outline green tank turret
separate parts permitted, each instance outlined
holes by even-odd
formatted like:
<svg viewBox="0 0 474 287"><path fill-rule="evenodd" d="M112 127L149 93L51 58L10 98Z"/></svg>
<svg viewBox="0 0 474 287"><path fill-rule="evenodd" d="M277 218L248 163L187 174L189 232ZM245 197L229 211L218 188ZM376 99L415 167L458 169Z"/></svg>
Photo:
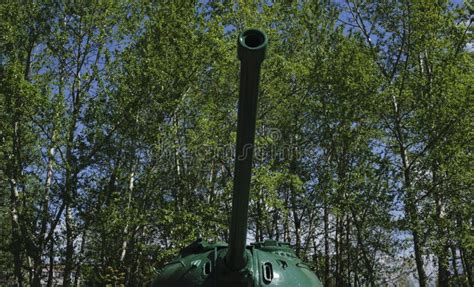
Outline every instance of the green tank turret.
<svg viewBox="0 0 474 287"><path fill-rule="evenodd" d="M241 61L237 135L231 223L229 243L209 243L200 239L183 249L175 259L158 270L157 276L151 286L156 287L244 287L283 286L317 287L322 286L317 277L308 266L298 258L288 243L279 242L271 240L246 245L249 196L256 118L260 67L264 59L267 45L267 36L259 30L251 29L240 33L238 40L238 57Z"/></svg>

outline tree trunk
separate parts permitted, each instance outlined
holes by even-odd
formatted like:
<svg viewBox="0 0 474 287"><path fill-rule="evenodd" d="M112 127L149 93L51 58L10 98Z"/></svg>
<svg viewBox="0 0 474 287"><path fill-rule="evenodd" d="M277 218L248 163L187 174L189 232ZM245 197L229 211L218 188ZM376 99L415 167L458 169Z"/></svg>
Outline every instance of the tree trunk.
<svg viewBox="0 0 474 287"><path fill-rule="evenodd" d="M16 281L17 286L22 287L23 285L22 260L21 252L22 248L22 244L20 229L19 224L17 207L18 205L18 194L16 182L13 178L10 179L11 195L11 207L10 211L12 220L12 241L11 246L12 246L11 250L13 254L14 262L14 270Z"/></svg>
<svg viewBox="0 0 474 287"><path fill-rule="evenodd" d="M301 255L301 230L301 220L297 212L297 208L295 195L293 193L292 198L292 210L294 222L294 232L296 241L295 244L295 251L297 256L300 257Z"/></svg>
<svg viewBox="0 0 474 287"><path fill-rule="evenodd" d="M50 214L48 209L49 205L49 194L52 181L53 177L53 165L55 150L54 146L55 134L53 130L52 140L53 142L50 147L48 153L48 160L45 183L42 201L41 216L41 228L37 246L38 246L37 254L34 259L34 268L33 266L34 273L32 286L40 287L41 283L42 267L42 259L43 251L47 245L48 235L47 224L50 218Z"/></svg>
<svg viewBox="0 0 474 287"><path fill-rule="evenodd" d="M290 218L289 220L290 215L289 212L285 212L285 219L283 229L283 240L286 242L291 242L289 226ZM285 201L285 206L288 211L290 209L289 202L289 192L286 192ZM287 190L286 187L285 190Z"/></svg>
<svg viewBox="0 0 474 287"><path fill-rule="evenodd" d="M79 252L79 254L81 257L81 258L76 266L76 270L74 278L74 282L73 286L76 287L78 287L80 283L81 269L82 271L81 267L83 259L83 255L85 248L87 233L87 228L85 225L81 240L81 244Z"/></svg>
<svg viewBox="0 0 474 287"><path fill-rule="evenodd" d="M411 173L407 151L401 121L401 114L396 97L392 95L392 101L395 117L395 136L397 140L399 149L399 153L402 163L402 172L406 196L405 205L405 214L407 217L413 237L414 251L419 283L420 287L426 287L426 276L422 254L421 242L419 232L419 226L417 210L415 202L416 196L413 189L412 191Z"/></svg>
<svg viewBox="0 0 474 287"><path fill-rule="evenodd" d="M441 246L437 256L438 266L438 287L445 287L449 286L449 273L448 248L446 236L448 236L444 227L442 215L442 210L441 201L437 191L435 194L436 213L437 233L437 240L440 241L439 243Z"/></svg>
<svg viewBox="0 0 474 287"><path fill-rule="evenodd" d="M462 260L463 268L464 270L468 280L469 286L474 286L473 272L470 257L468 251L463 248L460 248L461 262Z"/></svg>
<svg viewBox="0 0 474 287"><path fill-rule="evenodd" d="M324 250L325 254L324 271L324 286L329 286L330 272L330 264L329 243L329 215L328 206L326 202L324 204Z"/></svg>
<svg viewBox="0 0 474 287"><path fill-rule="evenodd" d="M347 214L346 217L346 233L345 243L346 263L346 273L347 273L346 277L346 281L349 286L351 286L351 278L350 274L351 272L351 257L350 234L350 227L351 225L350 218Z"/></svg>
<svg viewBox="0 0 474 287"><path fill-rule="evenodd" d="M120 261L120 262L121 267L124 263L125 258L127 250L128 240L128 234L130 215L130 210L132 198L132 196L134 188L134 182L135 178L134 167L132 167L132 172L130 173L129 180L128 190L127 205L125 212L126 219L126 223L123 230L122 235L123 239L122 243Z"/></svg>
<svg viewBox="0 0 474 287"><path fill-rule="evenodd" d="M66 246L65 263L63 283L63 287L69 287L71 284L71 274L73 269L74 263L74 240L73 223L72 208L70 207L69 200L67 200L66 207L66 216L65 220L66 226Z"/></svg>
<svg viewBox="0 0 474 287"><path fill-rule="evenodd" d="M454 274L454 278L455 278L454 282L456 282L453 284L459 284L459 276L457 262L456 248L455 246L451 246L450 251L451 249L451 262Z"/></svg>
<svg viewBox="0 0 474 287"><path fill-rule="evenodd" d="M298 214L298 210L296 189L294 185L293 179L291 176L289 186L289 190L291 203L291 211L293 216L294 224L294 232L296 241L295 244L295 251L297 256L300 257L301 255L301 244L302 246L301 237L301 219ZM290 170L289 168L290 176L296 175L296 159L293 158L290 164Z"/></svg>
<svg viewBox="0 0 474 287"><path fill-rule="evenodd" d="M341 277L341 263L340 265L341 260L340 258L341 254L340 237L341 237L340 222L339 216L336 216L336 223L335 244L335 272L336 286L342 286Z"/></svg>
<svg viewBox="0 0 474 287"><path fill-rule="evenodd" d="M369 255L366 246L362 237L362 228L359 221L356 216L356 212L352 209L351 208L351 212L354 225L355 229L355 233L357 242L357 247L362 256L363 261L366 269L367 270L367 274L366 274L369 287L370 286L375 286L375 274L372 263L369 258ZM360 268L356 267L356 276L357 274L357 270ZM355 279L356 281L359 279Z"/></svg>
<svg viewBox="0 0 474 287"><path fill-rule="evenodd" d="M256 204L257 211L257 215L255 219L256 226L256 230L255 239L260 242L263 241L263 237L262 224L261 222L262 218L262 210L260 198L261 195L259 190L258 192Z"/></svg>
<svg viewBox="0 0 474 287"><path fill-rule="evenodd" d="M413 237L414 246L415 258L416 265L418 273L418 276L420 287L425 287L426 285L426 274L424 270L424 265L422 257L421 245L419 235L417 230L413 230L415 231L412 231Z"/></svg>
<svg viewBox="0 0 474 287"><path fill-rule="evenodd" d="M11 250L14 262L14 270L16 285L22 287L23 285L23 276L22 267L23 263L22 254L22 239L19 209L19 178L21 174L21 164L20 123L18 111L20 108L20 96L15 97L15 103L12 103L13 94L6 97L6 106L7 110L12 112L12 116L10 125L13 132L12 139L11 153L5 153L5 160L7 164L7 170L6 172L10 187L10 212L12 228L11 229Z"/></svg>
<svg viewBox="0 0 474 287"><path fill-rule="evenodd" d="M49 263L48 274L47 287L52 287L53 282L53 278L54 260L54 240L52 239L50 240L49 257Z"/></svg>
<svg viewBox="0 0 474 287"><path fill-rule="evenodd" d="M80 113L81 105L81 77L80 70L83 64L79 63L77 65L76 75L71 89L73 94L72 103L72 113L67 132L66 153L65 165L66 169L65 180L65 189L63 195L63 199L65 206L66 243L65 265L64 272L63 287L69 287L71 284L71 274L74 267L74 220L72 212L72 202L73 192L76 188L78 170L77 169L77 161L73 153L75 146L75 134ZM77 57L81 58L80 52Z"/></svg>
<svg viewBox="0 0 474 287"><path fill-rule="evenodd" d="M42 261L41 257L42 249L39 249L38 252L39 253L33 260L33 269L32 267L33 272L32 285L34 287L41 287L41 283L42 267Z"/></svg>

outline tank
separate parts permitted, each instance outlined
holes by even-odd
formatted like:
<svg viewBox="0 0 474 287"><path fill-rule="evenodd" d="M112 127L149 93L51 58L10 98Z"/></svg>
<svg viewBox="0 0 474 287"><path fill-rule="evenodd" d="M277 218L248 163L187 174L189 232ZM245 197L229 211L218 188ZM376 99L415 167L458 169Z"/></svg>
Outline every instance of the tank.
<svg viewBox="0 0 474 287"><path fill-rule="evenodd" d="M212 243L199 239L180 251L177 257L157 271L157 275L152 284L153 287L257 287L263 286L314 287L322 286L320 281L308 265L298 258L288 243L269 240L246 245L249 197L258 95L258 90L261 65L265 57L265 53L268 41L265 33L255 29L249 29L239 35L237 43L237 54L241 63L240 70L240 86L238 110L237 136L233 185L232 212L228 243Z"/></svg>

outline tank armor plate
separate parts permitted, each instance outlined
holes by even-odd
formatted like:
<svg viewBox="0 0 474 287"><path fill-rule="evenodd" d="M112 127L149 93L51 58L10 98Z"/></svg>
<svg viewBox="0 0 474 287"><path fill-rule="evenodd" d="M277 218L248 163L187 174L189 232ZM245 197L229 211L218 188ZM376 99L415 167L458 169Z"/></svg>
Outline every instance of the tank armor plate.
<svg viewBox="0 0 474 287"><path fill-rule="evenodd" d="M322 285L309 266L301 261L296 255L288 243L271 240L253 243L246 247L246 256L247 266L239 271L230 270L225 263L227 248L227 243L211 243L198 239L183 249L176 258L157 271L157 277L151 286L160 287L199 287L238 286L253 287L268 286L293 287L297 286L304 287L318 287Z"/></svg>

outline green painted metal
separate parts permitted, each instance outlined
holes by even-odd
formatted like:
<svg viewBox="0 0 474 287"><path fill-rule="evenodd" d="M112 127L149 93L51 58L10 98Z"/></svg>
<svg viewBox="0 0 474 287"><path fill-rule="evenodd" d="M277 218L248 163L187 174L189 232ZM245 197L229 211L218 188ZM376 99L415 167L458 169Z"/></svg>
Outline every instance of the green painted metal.
<svg viewBox="0 0 474 287"><path fill-rule="evenodd" d="M233 270L239 270L245 266L245 250L247 230L249 195L254 141L258 96L258 90L260 70L261 63L264 59L267 45L267 36L262 32L253 29L242 32L238 39L238 56L241 62L240 77L240 86L238 114L237 136L234 173L232 211L230 231L229 249L227 254L226 261L229 267Z"/></svg>
<svg viewBox="0 0 474 287"><path fill-rule="evenodd" d="M238 56L241 62L240 87L235 167L232 212L229 243L208 243L200 238L182 250L176 258L158 270L156 278L151 285L155 287L262 287L266 286L291 287L321 287L321 283L310 267L298 258L288 243L269 240L246 245L249 194L257 107L259 77L261 64L264 59L267 42L267 36L259 30L251 29L240 34L238 40Z"/></svg>
<svg viewBox="0 0 474 287"><path fill-rule="evenodd" d="M152 286L161 287L228 287L244 286L249 287L271 286L286 287L321 287L321 283L309 266L299 259L287 243L269 240L247 246L245 250L246 264L241 270L237 271L229 269L225 262L226 253L228 249L226 243L210 244L199 239L181 251L178 257L159 270L157 278Z"/></svg>

